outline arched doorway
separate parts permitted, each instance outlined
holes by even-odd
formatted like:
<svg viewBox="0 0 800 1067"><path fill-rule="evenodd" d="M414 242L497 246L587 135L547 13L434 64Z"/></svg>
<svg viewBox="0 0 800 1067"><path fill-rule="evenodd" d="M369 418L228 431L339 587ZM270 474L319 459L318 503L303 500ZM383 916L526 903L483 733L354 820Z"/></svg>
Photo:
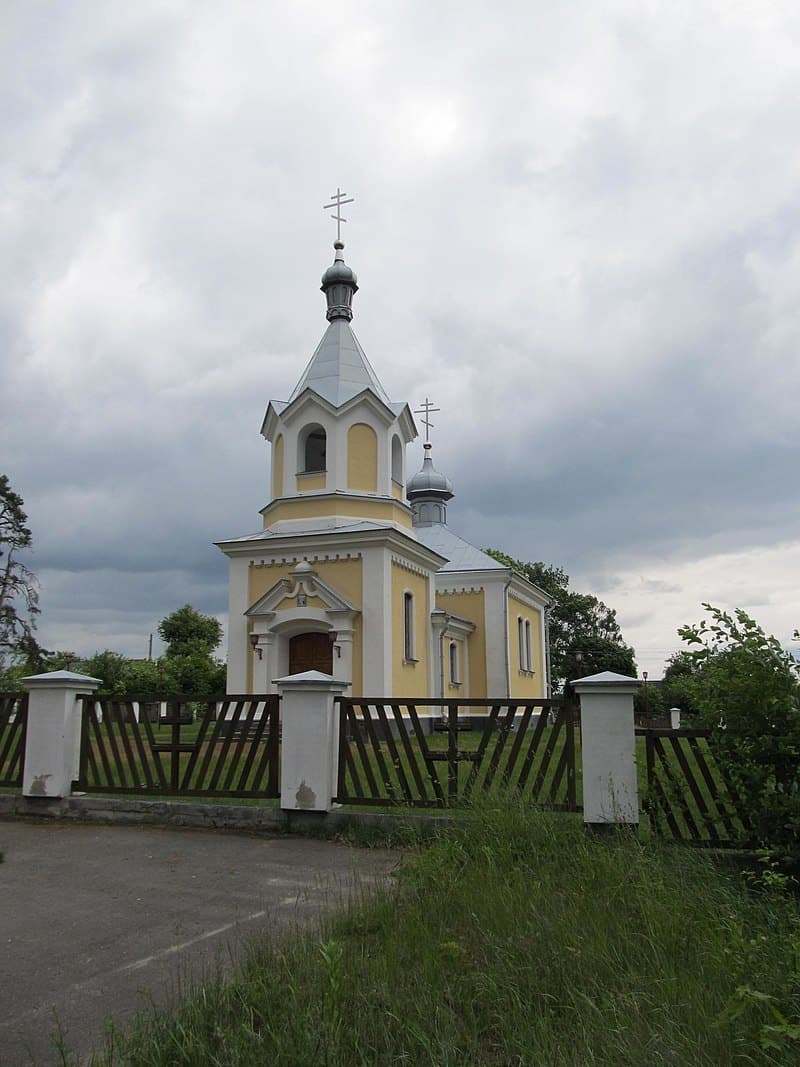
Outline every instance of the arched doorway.
<svg viewBox="0 0 800 1067"><path fill-rule="evenodd" d="M309 632L296 635L289 640L289 674L292 675L308 671L315 670L329 675L333 675L333 645L330 633L314 632Z"/></svg>

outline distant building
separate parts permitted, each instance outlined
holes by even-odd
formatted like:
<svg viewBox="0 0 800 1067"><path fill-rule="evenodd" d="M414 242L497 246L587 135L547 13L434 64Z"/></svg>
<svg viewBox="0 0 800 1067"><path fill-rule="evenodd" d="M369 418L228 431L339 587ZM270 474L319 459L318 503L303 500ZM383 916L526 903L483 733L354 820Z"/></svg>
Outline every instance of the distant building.
<svg viewBox="0 0 800 1067"><path fill-rule="evenodd" d="M353 297L358 288L355 272L343 261L343 244L336 240L334 262L322 276L329 326L288 401L269 402L261 432L273 448L271 498L262 511L262 530L217 544L230 560L228 692L272 692L275 679L315 668L350 683L352 695L410 697L515 697L527 700L548 695L545 614L547 594L453 533L447 524L447 503L453 496L452 482L433 467L430 443L425 444L422 468L406 483L406 448L418 435L409 404L391 402L351 328Z"/></svg>

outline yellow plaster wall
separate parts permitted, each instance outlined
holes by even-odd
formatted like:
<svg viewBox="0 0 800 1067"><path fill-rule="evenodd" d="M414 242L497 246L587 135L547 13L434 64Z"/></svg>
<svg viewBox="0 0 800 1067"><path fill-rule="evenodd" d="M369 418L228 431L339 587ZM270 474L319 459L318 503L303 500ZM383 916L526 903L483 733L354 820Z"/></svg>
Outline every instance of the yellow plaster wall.
<svg viewBox="0 0 800 1067"><path fill-rule="evenodd" d="M283 435L278 435L274 442L272 454L272 496L274 500L282 495L284 463L284 440Z"/></svg>
<svg viewBox="0 0 800 1067"><path fill-rule="evenodd" d="M278 521L325 517L330 516L350 516L378 521L393 522L405 528L411 529L411 516L408 510L400 506L398 502L385 498L347 497L330 495L283 499L268 506L263 512L263 528L268 528Z"/></svg>
<svg viewBox="0 0 800 1067"><path fill-rule="evenodd" d="M468 620L475 625L475 629L468 637L469 658L468 671L468 692L471 697L486 698L487 694L485 601L483 590L463 592L436 594L436 606L440 609Z"/></svg>
<svg viewBox="0 0 800 1067"><path fill-rule="evenodd" d="M358 610L362 611L363 583L361 558L316 561L313 557L309 560L321 579L335 590ZM290 579L296 562L250 566L249 583L249 603L253 604L264 595L281 579ZM352 647L352 692L354 696L362 695L362 615L355 617ZM317 597L309 597L308 606L324 606ZM296 600L286 598L280 606L296 607Z"/></svg>
<svg viewBox="0 0 800 1067"><path fill-rule="evenodd" d="M428 601L428 578L392 563L392 691L394 696L424 697L430 696L428 679L429 659L429 641L430 621L427 609ZM407 590L414 595L414 630L416 662L410 663L404 662L404 594Z"/></svg>
<svg viewBox="0 0 800 1067"><path fill-rule="evenodd" d="M510 680L510 696L525 699L533 699L545 696L541 644L541 616L538 612L509 596L508 605L508 633ZM531 623L531 659L533 671L532 675L521 670L518 623L520 618Z"/></svg>
<svg viewBox="0 0 800 1067"><path fill-rule="evenodd" d="M393 480L392 479L391 485L391 489L393 497L398 500L404 500L404 487L399 483Z"/></svg>
<svg viewBox="0 0 800 1067"><path fill-rule="evenodd" d="M296 475L296 489L298 493L313 491L324 490L326 486L326 475L324 471L320 473L300 474Z"/></svg>
<svg viewBox="0 0 800 1067"><path fill-rule="evenodd" d="M356 423L349 428L347 438L347 486L349 490L360 492L377 492L378 450L377 436L372 427L363 423Z"/></svg>

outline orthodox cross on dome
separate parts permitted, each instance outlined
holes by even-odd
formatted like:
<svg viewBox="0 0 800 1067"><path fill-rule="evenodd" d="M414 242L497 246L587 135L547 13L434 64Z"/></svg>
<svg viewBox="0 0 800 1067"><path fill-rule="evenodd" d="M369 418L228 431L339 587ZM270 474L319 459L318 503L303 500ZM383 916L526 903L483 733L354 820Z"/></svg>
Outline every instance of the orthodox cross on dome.
<svg viewBox="0 0 800 1067"><path fill-rule="evenodd" d="M429 444L430 436L429 432L435 425L430 421L429 416L431 412L438 412L442 409L433 406L433 402L426 397L419 410L414 411L414 414L425 416L420 420L425 429L425 444Z"/></svg>
<svg viewBox="0 0 800 1067"><path fill-rule="evenodd" d="M337 187L336 194L332 195L331 200L332 202L323 206L324 210L334 208L337 213L331 216L337 223L337 242L341 242L341 223L347 221L341 214L341 207L345 204L355 202L353 197L347 198L347 194Z"/></svg>

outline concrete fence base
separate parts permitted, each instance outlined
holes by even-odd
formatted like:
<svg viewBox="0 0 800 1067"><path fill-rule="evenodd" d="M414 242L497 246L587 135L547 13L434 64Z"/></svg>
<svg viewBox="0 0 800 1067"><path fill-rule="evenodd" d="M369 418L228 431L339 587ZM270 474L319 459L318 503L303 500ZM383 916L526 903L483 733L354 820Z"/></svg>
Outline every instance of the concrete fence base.
<svg viewBox="0 0 800 1067"><path fill-rule="evenodd" d="M0 817L43 819L132 826L152 825L207 830L223 830L272 836L289 833L328 838L354 831L375 832L387 837L409 831L429 835L454 823L454 816L437 813L403 813L331 811L323 812L284 810L278 807L204 803L79 795L61 798L26 797L19 794L0 794Z"/></svg>

